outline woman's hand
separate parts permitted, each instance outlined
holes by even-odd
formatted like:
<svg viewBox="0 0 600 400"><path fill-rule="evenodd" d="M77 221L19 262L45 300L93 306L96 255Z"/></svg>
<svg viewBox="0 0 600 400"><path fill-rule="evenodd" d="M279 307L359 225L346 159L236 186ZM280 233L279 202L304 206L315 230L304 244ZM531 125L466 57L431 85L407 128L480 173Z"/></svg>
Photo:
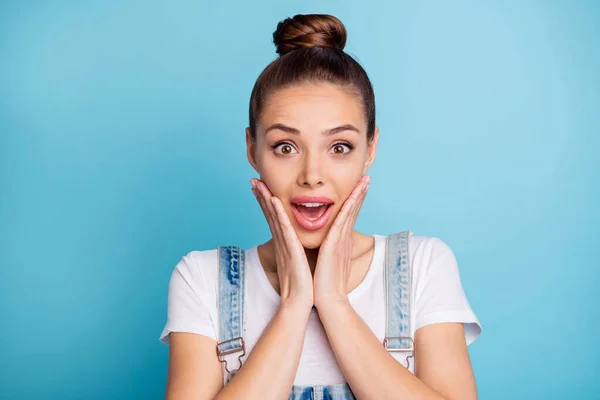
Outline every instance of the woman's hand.
<svg viewBox="0 0 600 400"><path fill-rule="evenodd" d="M305 305L310 309L314 304L312 276L303 246L296 234L281 201L270 192L265 183L257 179L251 179L252 191L257 199L270 227L274 243L278 277L280 282L281 302Z"/></svg>
<svg viewBox="0 0 600 400"><path fill-rule="evenodd" d="M347 284L351 269L351 261L353 246L353 240L352 235L357 217L369 187L370 176L363 176L356 185L337 216L320 248L313 280L314 303L318 310L320 304L326 304L333 300L347 300Z"/></svg>

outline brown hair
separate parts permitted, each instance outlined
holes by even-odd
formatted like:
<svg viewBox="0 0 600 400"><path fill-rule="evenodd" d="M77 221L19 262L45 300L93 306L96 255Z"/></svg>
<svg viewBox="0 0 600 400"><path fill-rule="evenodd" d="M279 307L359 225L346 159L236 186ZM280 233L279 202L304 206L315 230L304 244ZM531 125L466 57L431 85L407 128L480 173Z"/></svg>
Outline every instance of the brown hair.
<svg viewBox="0 0 600 400"><path fill-rule="evenodd" d="M259 118L268 95L278 90L298 84L328 82L336 84L358 96L363 103L367 126L367 139L369 144L373 138L375 127L375 104L373 88L366 72L359 63L343 51L347 38L346 30L342 22L334 16L322 14L308 14L306 15L297 15L279 22L273 36L279 57L270 63L258 77L251 94L249 112L251 139L256 141L256 123Z"/></svg>

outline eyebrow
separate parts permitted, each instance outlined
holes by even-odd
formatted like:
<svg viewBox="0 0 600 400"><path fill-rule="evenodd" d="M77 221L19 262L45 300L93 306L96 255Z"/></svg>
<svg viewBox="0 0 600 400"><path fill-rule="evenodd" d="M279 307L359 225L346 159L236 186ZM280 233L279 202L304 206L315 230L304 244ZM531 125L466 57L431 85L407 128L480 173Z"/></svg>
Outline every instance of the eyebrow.
<svg viewBox="0 0 600 400"><path fill-rule="evenodd" d="M354 126L350 124L346 124L334 128L328 129L322 132L322 135L325 136L332 135L343 131L350 130L355 132L360 133L359 129ZM268 127L265 131L265 136L269 131L278 129L286 132L292 134L299 135L300 131L297 129L280 123L276 123Z"/></svg>

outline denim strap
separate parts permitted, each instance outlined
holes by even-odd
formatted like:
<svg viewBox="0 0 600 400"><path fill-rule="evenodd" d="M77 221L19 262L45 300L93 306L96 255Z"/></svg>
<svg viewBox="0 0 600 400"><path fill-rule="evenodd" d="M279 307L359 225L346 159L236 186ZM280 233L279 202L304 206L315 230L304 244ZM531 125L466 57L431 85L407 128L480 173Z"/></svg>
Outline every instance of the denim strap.
<svg viewBox="0 0 600 400"><path fill-rule="evenodd" d="M410 231L404 231L387 236L386 243L385 275L386 325L386 336L383 343L387 351L399 351L408 352L407 359L414 356L414 343L411 335L410 312L412 274L408 248L409 237L414 234Z"/></svg>
<svg viewBox="0 0 600 400"><path fill-rule="evenodd" d="M219 320L219 342L217 346L217 354L221 363L224 363L226 373L228 373L227 382L242 366L242 357L246 354L245 343L243 338L244 324L245 252L237 246L218 246L219 266L218 308ZM229 354L242 352L238 356L239 366L235 370L229 366L224 356Z"/></svg>

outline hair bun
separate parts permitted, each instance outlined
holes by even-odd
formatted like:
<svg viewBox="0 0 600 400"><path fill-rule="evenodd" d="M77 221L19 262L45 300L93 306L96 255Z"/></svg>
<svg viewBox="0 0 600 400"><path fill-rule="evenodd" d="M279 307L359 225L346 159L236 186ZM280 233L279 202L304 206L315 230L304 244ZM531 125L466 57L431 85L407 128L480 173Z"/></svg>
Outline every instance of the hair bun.
<svg viewBox="0 0 600 400"><path fill-rule="evenodd" d="M347 33L343 24L340 20L333 16L325 14L298 14L292 18L288 18L278 23L277 27L273 35L273 41L276 46L278 55L282 56L296 49L318 46L328 47L343 50L346 42Z"/></svg>

